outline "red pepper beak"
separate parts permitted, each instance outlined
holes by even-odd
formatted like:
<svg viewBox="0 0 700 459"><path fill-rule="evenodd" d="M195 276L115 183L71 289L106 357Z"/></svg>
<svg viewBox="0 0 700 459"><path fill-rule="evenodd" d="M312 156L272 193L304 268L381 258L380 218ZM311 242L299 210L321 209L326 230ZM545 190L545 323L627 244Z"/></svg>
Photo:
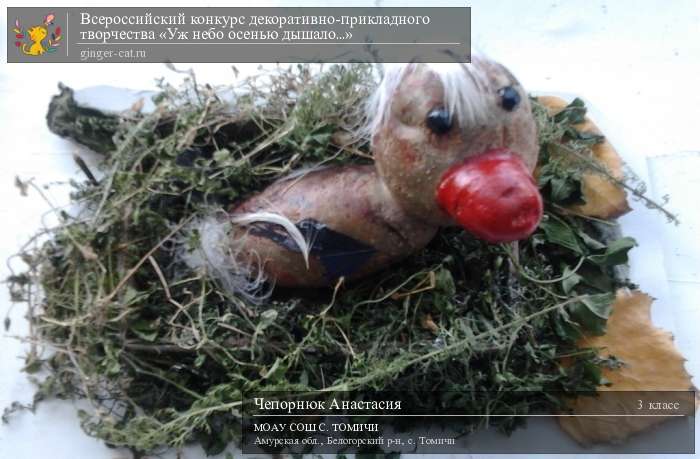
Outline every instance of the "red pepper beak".
<svg viewBox="0 0 700 459"><path fill-rule="evenodd" d="M444 174L437 191L437 200L440 206L461 226L479 238L492 243L511 242L527 238L536 230L543 213L543 202L533 176L523 162L520 156L505 148L491 150L469 158L463 162L452 167Z"/></svg>

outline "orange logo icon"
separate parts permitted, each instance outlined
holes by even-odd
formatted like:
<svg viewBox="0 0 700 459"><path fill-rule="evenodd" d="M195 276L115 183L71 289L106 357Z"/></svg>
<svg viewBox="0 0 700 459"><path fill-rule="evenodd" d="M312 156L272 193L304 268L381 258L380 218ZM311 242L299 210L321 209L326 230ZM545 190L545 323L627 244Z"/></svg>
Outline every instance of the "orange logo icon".
<svg viewBox="0 0 700 459"><path fill-rule="evenodd" d="M42 24L30 27L23 31L18 18L15 21L15 26L13 30L16 38L15 45L23 54L31 56L37 56L46 53L53 53L58 49L62 37L61 32L61 27L57 26L54 27L55 14L48 14L44 19ZM45 45L44 42L48 37L48 41Z"/></svg>

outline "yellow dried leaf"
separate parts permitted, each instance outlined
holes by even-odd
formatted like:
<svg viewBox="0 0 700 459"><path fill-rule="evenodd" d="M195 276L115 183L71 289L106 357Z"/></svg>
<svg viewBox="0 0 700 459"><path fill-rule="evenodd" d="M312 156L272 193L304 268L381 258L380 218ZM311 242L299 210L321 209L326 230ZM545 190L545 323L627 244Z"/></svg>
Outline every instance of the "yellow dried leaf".
<svg viewBox="0 0 700 459"><path fill-rule="evenodd" d="M139 98L138 100L133 103L130 109L132 112L136 113L140 113L144 106L145 102L144 103L144 98Z"/></svg>
<svg viewBox="0 0 700 459"><path fill-rule="evenodd" d="M599 392L606 392L601 398L580 397L570 404L574 414L619 414L636 410L640 391L693 391L691 377L684 368L684 358L674 346L672 334L653 326L650 313L652 298L642 292L621 289L617 293L605 334L601 336L585 337L578 343L580 347L593 347L601 349L601 356L607 357L613 355L625 363L620 369L603 369L603 376L613 384L599 387ZM619 444L630 436L669 419L669 417L646 417L616 416L612 417L559 417L562 428L580 443L587 444L609 442ZM686 403L681 411L673 414L692 414L695 408ZM662 402L672 395L660 393L652 396ZM684 394L673 397L687 398L693 394Z"/></svg>
<svg viewBox="0 0 700 459"><path fill-rule="evenodd" d="M606 219L618 217L630 210L624 189L601 174L590 172L583 175L582 186L582 192L586 203L581 205L574 205L570 207L572 211L588 216ZM621 180L623 179L622 161L615 149L606 139L602 142L591 147L592 152L597 161L604 166L609 173L615 178ZM536 99L547 108L552 115L560 111L568 105L565 100L555 96L541 96ZM601 130L587 117L585 122L574 126L579 132L587 132L602 135Z"/></svg>
<svg viewBox="0 0 700 459"><path fill-rule="evenodd" d="M422 318L421 323L422 328L428 330L433 333L437 333L439 331L439 327L437 325L433 320L431 314L427 314Z"/></svg>
<svg viewBox="0 0 700 459"><path fill-rule="evenodd" d="M92 248L91 246L78 244L76 242L76 245L84 259L87 261L94 261L98 259L98 256Z"/></svg>

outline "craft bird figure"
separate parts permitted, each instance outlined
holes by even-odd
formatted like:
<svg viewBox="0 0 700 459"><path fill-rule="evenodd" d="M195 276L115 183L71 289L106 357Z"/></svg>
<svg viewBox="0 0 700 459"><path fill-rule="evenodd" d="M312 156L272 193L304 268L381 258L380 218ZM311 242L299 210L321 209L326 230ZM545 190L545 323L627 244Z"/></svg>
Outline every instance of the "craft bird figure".
<svg viewBox="0 0 700 459"><path fill-rule="evenodd" d="M475 56L470 63L422 64L416 63L395 65L386 69L382 80L367 105L367 127L374 164L330 167L282 178L265 189L232 207L227 214L199 222L201 249L190 257L191 264L206 264L210 272L222 279L234 291L253 292L265 281L287 287L318 287L334 285L341 278L351 281L387 268L427 246L440 227L458 225L476 237L495 244L525 239L536 229L543 212L542 199L532 174L538 155L536 126L526 91L506 67L485 57Z"/></svg>

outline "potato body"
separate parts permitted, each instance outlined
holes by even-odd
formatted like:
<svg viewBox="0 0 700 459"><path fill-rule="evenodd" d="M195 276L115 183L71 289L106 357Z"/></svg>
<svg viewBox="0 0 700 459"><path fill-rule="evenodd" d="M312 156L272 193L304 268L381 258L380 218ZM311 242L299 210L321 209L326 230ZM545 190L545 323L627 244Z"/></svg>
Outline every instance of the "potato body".
<svg viewBox="0 0 700 459"><path fill-rule="evenodd" d="M282 226L264 222L252 224L234 233L233 237L246 237L241 256L260 264L268 278L283 286L310 287L334 285L340 277L355 279L377 271L399 261L427 244L435 234L437 227L423 223L403 212L396 204L380 180L373 166L345 166L327 168L293 178L278 181L234 208L233 214L270 212L282 215L295 223L309 242L310 252L308 269L298 246Z"/></svg>

